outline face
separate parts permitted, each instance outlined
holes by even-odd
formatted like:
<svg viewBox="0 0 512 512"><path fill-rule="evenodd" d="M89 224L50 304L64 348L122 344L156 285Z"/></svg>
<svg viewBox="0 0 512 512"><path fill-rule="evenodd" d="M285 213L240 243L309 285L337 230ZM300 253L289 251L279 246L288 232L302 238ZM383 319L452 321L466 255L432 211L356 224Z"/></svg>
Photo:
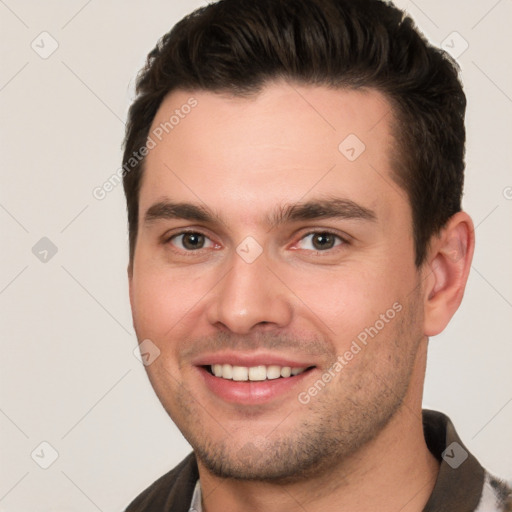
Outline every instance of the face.
<svg viewBox="0 0 512 512"><path fill-rule="evenodd" d="M146 367L151 383L163 405L194 449L201 466L219 476L261 480L305 478L328 468L372 440L398 411L415 370L415 358L422 335L421 279L414 263L411 211L406 195L393 181L390 162L394 151L389 103L376 91L352 91L274 83L253 97L243 98L204 92L173 91L163 102L150 131L156 144L147 156L140 194L138 236L129 284L135 331L159 356ZM162 136L162 126L179 110L179 120Z"/></svg>

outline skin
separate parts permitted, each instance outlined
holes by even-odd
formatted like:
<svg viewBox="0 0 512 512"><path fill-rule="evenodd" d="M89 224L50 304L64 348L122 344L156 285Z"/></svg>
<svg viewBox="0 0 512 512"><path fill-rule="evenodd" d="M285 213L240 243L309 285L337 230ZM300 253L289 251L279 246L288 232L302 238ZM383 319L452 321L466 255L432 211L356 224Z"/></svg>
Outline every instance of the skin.
<svg viewBox="0 0 512 512"><path fill-rule="evenodd" d="M194 96L199 105L148 153L139 204L139 231L133 263L128 270L134 326L139 340L149 339L160 349L160 355L146 370L160 401L197 453L205 511L273 510L421 511L433 489L439 465L425 445L420 417L428 338L442 331L461 302L474 246L472 219L459 211L431 241L426 262L419 269L415 266L411 210L406 194L394 182L390 162L394 148L391 107L383 95L374 90L350 91L277 82L266 85L261 93L245 98L202 91L174 91L165 98L154 120L152 130ZM197 357L227 349L253 354L274 354L295 359L315 367L291 390L261 404L231 403L212 393L198 376ZM347 199L373 212L374 218L323 218L289 221L270 227L266 221L278 206L336 198ZM306 405L297 399L298 393L308 390L350 347L364 329L374 325L395 303L402 308ZM167 218L145 221L146 211L156 203L169 200L204 206L219 216L214 222ZM349 161L337 147L350 134L355 134L367 147L355 161ZM253 263L246 263L236 249L250 235L263 250ZM315 244L311 231L336 235L327 246ZM203 248L193 249L198 239L178 235L185 229L205 235Z"/></svg>

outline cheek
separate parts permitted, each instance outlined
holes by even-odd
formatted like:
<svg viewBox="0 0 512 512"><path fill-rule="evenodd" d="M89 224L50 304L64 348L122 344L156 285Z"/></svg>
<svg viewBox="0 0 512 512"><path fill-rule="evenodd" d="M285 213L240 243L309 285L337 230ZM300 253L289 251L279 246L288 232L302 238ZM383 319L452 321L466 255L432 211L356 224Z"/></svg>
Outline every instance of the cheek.
<svg viewBox="0 0 512 512"><path fill-rule="evenodd" d="M151 264L149 265L140 265L135 269L132 284L132 308L138 336L155 340L155 343L175 335L197 320L197 316L202 299L213 286L206 272L199 272L188 269L173 269Z"/></svg>
<svg viewBox="0 0 512 512"><path fill-rule="evenodd" d="M298 316L310 318L314 325L325 332L327 337L336 339L342 345L347 343L367 327L371 326L398 301L402 301L404 296L401 283L386 277L393 275L393 271L381 264L350 264L328 271L315 270L298 272L288 271L283 279L298 299L293 301L298 309Z"/></svg>

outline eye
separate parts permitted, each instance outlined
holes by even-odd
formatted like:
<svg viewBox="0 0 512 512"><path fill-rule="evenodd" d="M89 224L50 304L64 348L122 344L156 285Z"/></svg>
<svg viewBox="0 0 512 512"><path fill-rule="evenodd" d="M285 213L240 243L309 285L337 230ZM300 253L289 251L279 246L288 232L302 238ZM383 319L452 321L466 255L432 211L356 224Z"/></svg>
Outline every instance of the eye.
<svg viewBox="0 0 512 512"><path fill-rule="evenodd" d="M298 248L307 250L320 251L326 251L347 242L339 236L329 232L314 232L306 235L300 240L298 244Z"/></svg>
<svg viewBox="0 0 512 512"><path fill-rule="evenodd" d="M215 245L210 239L201 233L197 232L184 232L175 235L170 238L169 241L171 244L182 250L189 251L193 251L211 247L214 247Z"/></svg>

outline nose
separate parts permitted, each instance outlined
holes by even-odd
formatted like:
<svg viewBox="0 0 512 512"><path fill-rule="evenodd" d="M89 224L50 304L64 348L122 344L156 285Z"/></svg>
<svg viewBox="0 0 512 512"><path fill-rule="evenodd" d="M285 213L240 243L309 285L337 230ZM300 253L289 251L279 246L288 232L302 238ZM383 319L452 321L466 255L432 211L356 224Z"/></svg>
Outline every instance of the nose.
<svg viewBox="0 0 512 512"><path fill-rule="evenodd" d="M208 320L210 324L220 328L228 329L234 333L245 334L255 330L270 330L288 325L292 318L293 313L289 290L276 276L277 272L270 269L268 260L263 253L256 261L251 263L245 262L236 252L233 256L231 268L211 293L207 312Z"/></svg>

